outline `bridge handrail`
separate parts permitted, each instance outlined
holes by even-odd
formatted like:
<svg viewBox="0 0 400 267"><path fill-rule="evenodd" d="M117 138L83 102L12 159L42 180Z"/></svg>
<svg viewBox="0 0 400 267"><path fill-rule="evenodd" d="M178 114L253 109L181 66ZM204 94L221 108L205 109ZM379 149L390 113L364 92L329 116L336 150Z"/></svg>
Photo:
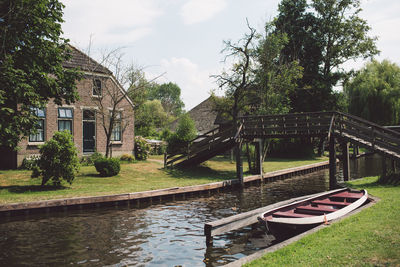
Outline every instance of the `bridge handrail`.
<svg viewBox="0 0 400 267"><path fill-rule="evenodd" d="M334 125L335 118L335 114L333 114L331 120L328 132L328 136L327 138L329 143L331 135Z"/></svg>
<svg viewBox="0 0 400 267"><path fill-rule="evenodd" d="M390 134L394 135L399 138L400 138L400 132L393 130L369 121L362 118L358 117L354 115L348 114L341 112L337 111L334 113L338 113L336 114L347 117L360 122L366 125L373 127L382 131L382 132L386 132Z"/></svg>
<svg viewBox="0 0 400 267"><path fill-rule="evenodd" d="M320 115L326 115L333 114L336 112L334 111L324 111L322 112L310 112L296 113L278 114L273 114L261 115L263 114L255 115L244 115L239 117L239 119L251 118L264 117L278 117L297 116L301 116Z"/></svg>

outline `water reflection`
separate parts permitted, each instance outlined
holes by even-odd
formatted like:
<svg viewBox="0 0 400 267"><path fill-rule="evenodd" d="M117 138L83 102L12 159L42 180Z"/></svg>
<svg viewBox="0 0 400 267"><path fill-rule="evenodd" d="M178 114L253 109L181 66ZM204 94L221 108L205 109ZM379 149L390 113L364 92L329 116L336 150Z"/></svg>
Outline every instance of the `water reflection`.
<svg viewBox="0 0 400 267"><path fill-rule="evenodd" d="M226 217L290 198L323 191L329 188L328 171L320 171L315 173L278 181L260 186L253 186L231 192L224 192L206 197L168 202L139 209L124 207L77 211L72 211L12 218L0 221L0 261L4 266L17 265L23 266L42 265L74 265L97 266L112 265L123 266L127 265L138 266L215 266L228 263L274 243L274 238L250 227L215 237L213 247L206 248L203 232L204 223ZM378 159L369 157L360 159L351 165L353 178L368 175L376 175L380 168ZM343 179L339 171L339 180Z"/></svg>

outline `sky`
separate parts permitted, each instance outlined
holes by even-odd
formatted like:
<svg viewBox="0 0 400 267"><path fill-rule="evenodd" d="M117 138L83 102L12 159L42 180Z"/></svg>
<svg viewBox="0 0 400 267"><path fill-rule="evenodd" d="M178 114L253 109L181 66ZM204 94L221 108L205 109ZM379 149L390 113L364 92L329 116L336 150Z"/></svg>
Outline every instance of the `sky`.
<svg viewBox="0 0 400 267"><path fill-rule="evenodd" d="M143 68L148 79L164 74L155 81L159 83L174 82L181 88L181 96L185 104L185 109L189 110L207 98L212 90L217 90L217 94L222 94L211 75L219 74L225 68L230 67L223 63L224 55L220 52L224 48L223 41L227 40L238 41L247 31L246 20L262 34L265 23L277 15L278 0L112 0L61 0L65 6L63 27L64 37L69 39L71 44L87 53L90 42L90 56L98 60L103 52L118 49L123 55L123 60L127 65L132 63ZM381 53L375 58L379 60L387 59L400 65L400 0L363 0L362 5L363 10L360 16L365 19L372 28L370 36L378 36L377 46ZM345 64L346 69L360 69L365 62L359 61L350 61Z"/></svg>

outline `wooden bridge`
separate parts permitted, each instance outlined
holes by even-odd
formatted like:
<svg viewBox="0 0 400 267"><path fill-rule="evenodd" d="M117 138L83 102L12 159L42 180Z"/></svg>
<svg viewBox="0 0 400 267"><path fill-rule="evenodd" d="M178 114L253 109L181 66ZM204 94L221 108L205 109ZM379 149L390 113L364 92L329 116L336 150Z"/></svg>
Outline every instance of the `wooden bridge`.
<svg viewBox="0 0 400 267"><path fill-rule="evenodd" d="M314 137L327 138L329 142L329 159L331 163L330 170L330 182L332 189L336 184L335 176L336 168L336 159L335 144L338 143L342 146L343 155L344 175L345 180L349 177L349 156L348 152L349 142L361 146L395 160L400 160L400 132L380 126L376 124L352 115L339 112L315 112L313 113L305 113L278 115L266 115L246 116L240 117L240 123L238 128L232 128L222 131L218 128L212 130L202 135L200 135L190 142L186 150L174 154L170 154L165 157L165 166L188 167L205 161L223 152L236 147L237 154L240 152L240 147L243 142L253 142L257 140L260 144L257 150L260 151L261 143L263 139L272 138L291 138ZM237 155L237 171L239 179L243 179L241 157ZM260 169L260 174L262 174L262 165L260 161L259 165Z"/></svg>

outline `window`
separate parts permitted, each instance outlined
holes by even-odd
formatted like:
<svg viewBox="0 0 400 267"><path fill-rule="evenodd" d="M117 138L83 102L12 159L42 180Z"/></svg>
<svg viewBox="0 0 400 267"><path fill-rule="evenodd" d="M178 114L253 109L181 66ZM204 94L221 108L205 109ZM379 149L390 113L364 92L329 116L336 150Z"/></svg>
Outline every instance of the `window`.
<svg viewBox="0 0 400 267"><path fill-rule="evenodd" d="M86 109L84 110L83 111L83 120L94 121L95 119L95 111L93 110Z"/></svg>
<svg viewBox="0 0 400 267"><path fill-rule="evenodd" d="M94 79L93 82L93 93L92 91L93 96L102 96L102 85L101 80L98 79Z"/></svg>
<svg viewBox="0 0 400 267"><path fill-rule="evenodd" d="M115 117L114 120L115 118L114 124L111 135L111 141L121 141L122 132L121 123L121 112L118 112Z"/></svg>
<svg viewBox="0 0 400 267"><path fill-rule="evenodd" d="M39 119L38 121L34 126L35 131L29 135L29 142L44 142L44 135L45 117L46 117L45 110L44 108L31 108L33 114L34 113Z"/></svg>
<svg viewBox="0 0 400 267"><path fill-rule="evenodd" d="M58 130L61 131L67 130L71 133L72 133L72 129L73 113L73 109L71 108L58 108Z"/></svg>

